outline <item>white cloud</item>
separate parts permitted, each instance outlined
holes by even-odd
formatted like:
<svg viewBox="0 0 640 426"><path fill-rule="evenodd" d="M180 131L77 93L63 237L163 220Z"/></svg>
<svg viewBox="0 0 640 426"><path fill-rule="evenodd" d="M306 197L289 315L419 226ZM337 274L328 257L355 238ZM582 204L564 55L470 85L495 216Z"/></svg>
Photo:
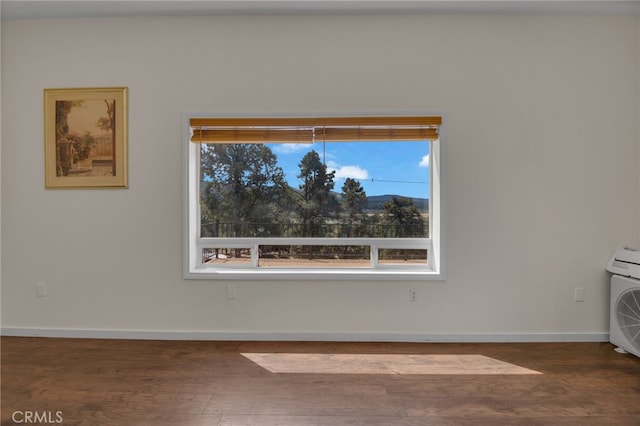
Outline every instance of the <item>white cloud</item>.
<svg viewBox="0 0 640 426"><path fill-rule="evenodd" d="M370 178L367 170L360 167L361 166L353 165L341 166L337 167L336 165L328 165L328 169L331 171L335 171L335 178L348 178L364 180Z"/></svg>
<svg viewBox="0 0 640 426"><path fill-rule="evenodd" d="M419 163L419 167L426 168L430 167L429 166L429 156L428 154L424 156L423 156L420 162Z"/></svg>
<svg viewBox="0 0 640 426"><path fill-rule="evenodd" d="M308 150L311 144L292 143L284 143L273 146L273 150L278 153L285 154L300 152L306 150Z"/></svg>

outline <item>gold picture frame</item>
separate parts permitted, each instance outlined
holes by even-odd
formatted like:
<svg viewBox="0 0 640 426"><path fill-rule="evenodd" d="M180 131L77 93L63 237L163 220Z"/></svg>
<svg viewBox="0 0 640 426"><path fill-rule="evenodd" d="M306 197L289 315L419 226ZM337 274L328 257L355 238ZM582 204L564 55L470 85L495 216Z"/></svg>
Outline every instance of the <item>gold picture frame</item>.
<svg viewBox="0 0 640 426"><path fill-rule="evenodd" d="M45 165L45 188L128 188L127 139L128 132L127 113L127 87L106 87L104 88L78 88L44 89Z"/></svg>

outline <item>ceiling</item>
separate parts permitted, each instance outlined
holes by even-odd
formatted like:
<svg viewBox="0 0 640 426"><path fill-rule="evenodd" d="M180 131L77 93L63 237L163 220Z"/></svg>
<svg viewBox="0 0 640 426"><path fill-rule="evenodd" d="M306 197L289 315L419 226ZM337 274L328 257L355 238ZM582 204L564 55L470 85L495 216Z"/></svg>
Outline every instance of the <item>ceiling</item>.
<svg viewBox="0 0 640 426"><path fill-rule="evenodd" d="M1 20L34 19L54 19L131 16L180 16L248 14L296 14L395 13L489 13L512 14L589 14L640 15L640 0L596 0L582 1L540 0L534 1L502 0L497 1L479 0L288 0L146 0L131 1L113 0L108 1L90 0L39 1L35 0L0 0Z"/></svg>

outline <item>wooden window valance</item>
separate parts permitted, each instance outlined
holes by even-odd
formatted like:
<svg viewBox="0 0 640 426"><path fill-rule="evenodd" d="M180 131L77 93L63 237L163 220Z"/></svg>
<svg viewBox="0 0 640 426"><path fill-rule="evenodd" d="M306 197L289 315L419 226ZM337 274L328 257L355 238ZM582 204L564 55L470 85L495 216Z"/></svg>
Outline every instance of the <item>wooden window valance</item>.
<svg viewBox="0 0 640 426"><path fill-rule="evenodd" d="M263 117L253 118L190 118L190 125L192 132L191 141L195 143L304 143L327 142L368 141L391 141L395 140L412 141L427 141L439 139L439 129L442 119L438 116L368 116L366 117L330 117L308 118L267 118Z"/></svg>

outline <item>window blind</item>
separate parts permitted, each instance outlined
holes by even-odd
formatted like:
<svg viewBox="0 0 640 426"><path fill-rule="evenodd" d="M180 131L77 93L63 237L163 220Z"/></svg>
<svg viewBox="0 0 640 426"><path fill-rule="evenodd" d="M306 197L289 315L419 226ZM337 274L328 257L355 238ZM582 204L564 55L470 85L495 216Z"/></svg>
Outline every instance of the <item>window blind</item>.
<svg viewBox="0 0 640 426"><path fill-rule="evenodd" d="M195 143L299 143L365 141L391 141L395 140L412 141L426 141L438 139L441 117L437 116L369 116L365 117L330 117L308 118L248 118L190 118L191 141Z"/></svg>

